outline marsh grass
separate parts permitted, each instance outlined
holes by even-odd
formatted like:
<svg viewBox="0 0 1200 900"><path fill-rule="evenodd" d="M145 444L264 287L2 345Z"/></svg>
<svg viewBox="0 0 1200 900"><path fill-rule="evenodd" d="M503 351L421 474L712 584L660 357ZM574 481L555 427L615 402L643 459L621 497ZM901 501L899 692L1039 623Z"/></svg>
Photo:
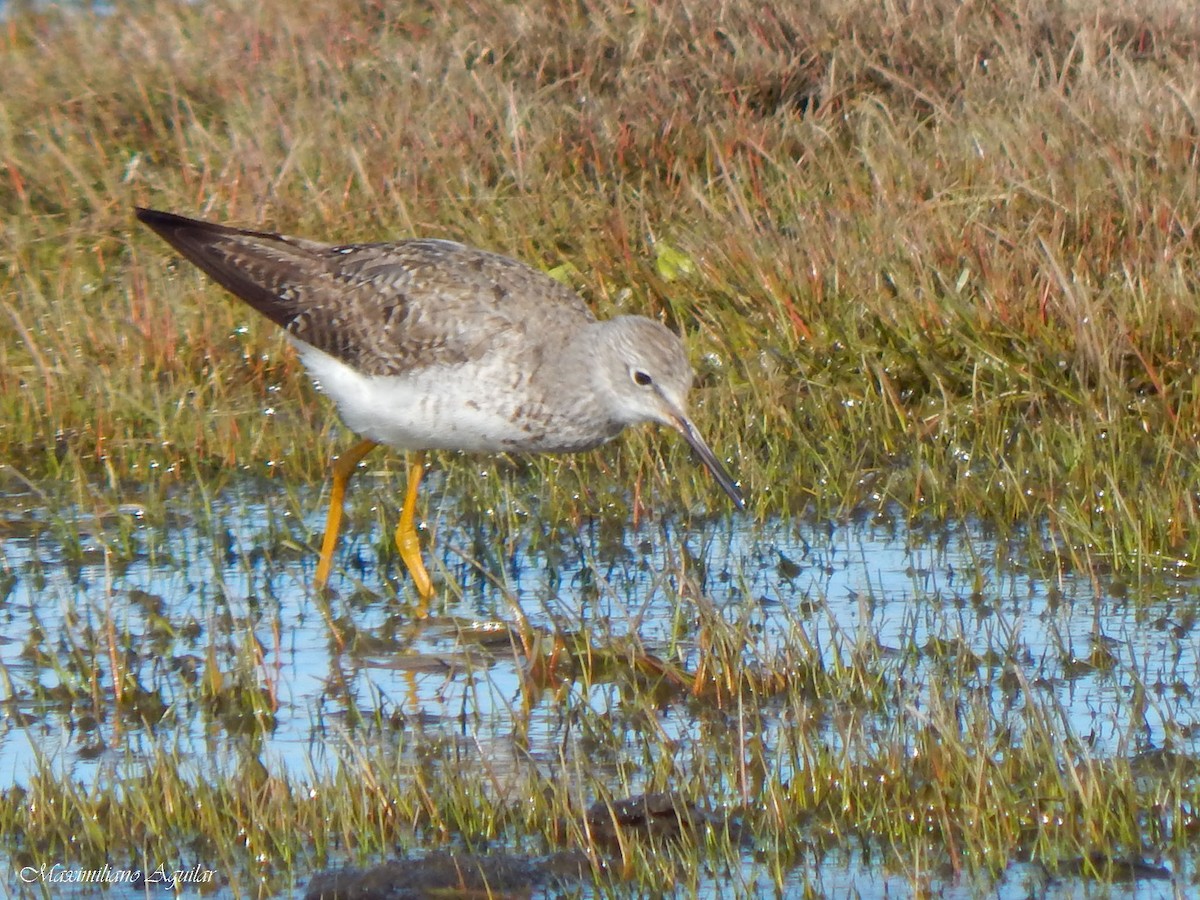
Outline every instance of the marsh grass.
<svg viewBox="0 0 1200 900"><path fill-rule="evenodd" d="M907 11L848 3L813 4L760 17L740 5L662 9L603 4L583 13L476 3L395 10L328 3L301 13L287 5L175 7L164 13L132 4L109 18L54 10L13 15L4 32L4 309L0 446L8 462L38 481L65 465L115 493L131 482L217 479L234 464L314 481L342 435L276 334L132 227L130 205L144 203L303 234L362 240L415 233L464 239L562 272L604 314L627 310L662 316L686 334L700 366L699 419L749 487L756 514L798 509L826 515L897 503L914 516L978 515L1004 525L1047 519L1071 563L1122 568L1190 561L1195 555L1196 334L1193 289L1195 16L1185 4L1116 5L1097 15L1068 3L1022 4L1010 11L932 3ZM599 458L626 492L687 507L719 501L676 442L640 436L578 465L590 472ZM534 460L535 484L553 484L560 464ZM569 503L561 490L543 491L552 508Z"/></svg>
<svg viewBox="0 0 1200 900"><path fill-rule="evenodd" d="M131 206L141 204L319 238L369 241L413 234L452 238L518 257L568 280L603 315L632 311L659 317L686 336L698 370L697 421L749 490L752 522L775 516L977 522L1053 579L1083 572L1100 589L1121 578L1137 604L1163 575L1194 575L1198 547L1196 422L1200 420L1196 297L1200 19L1189 3L815 3L763 11L758 4L265 3L123 4L108 17L58 9L14 11L0 26L0 459L13 518L80 578L150 559L171 570L207 552L217 573L235 550L220 503L245 480L271 479L288 511L253 544L267 561L311 559L305 507L345 435L279 335L133 226ZM1148 775L1135 757L1094 759L1017 653L973 661L954 645L885 647L852 633L831 658L808 637L803 620L768 653L752 654L754 622L706 606L712 574L682 546L669 577L683 608L657 680L629 661L653 656L637 640L590 623L563 660L530 694L570 700L572 691L616 683L630 721L616 722L584 703L570 706L610 792L668 789L735 811L779 883L822 854L860 842L916 886L951 874L998 877L1012 859L1082 865L1086 877L1109 879L1120 860L1195 849L1196 780L1190 757L1166 752ZM515 838L535 849L580 845L617 890L663 890L744 853L729 835L686 835L662 855L631 839L601 850L579 818L598 789L578 756L481 778L446 745L399 727L405 752L374 743L310 780L269 771L255 752L279 704L268 658L287 632L265 577L253 602L206 584L185 614L111 595L60 639L31 631L27 652L55 676L38 700L76 722L110 704L131 724L165 720L187 702L246 743L223 772L166 750L111 761L93 787L67 779L47 756L27 785L0 793L0 828L13 859L197 856L221 865L239 895L277 890L320 865L381 857L398 843L473 847ZM642 431L584 458L490 461L439 455L426 502L475 511L477 526L438 559L448 585L519 579L520 553L564 554L561 533L685 510L695 524L724 513L726 502L673 437ZM389 572L400 458L379 456L352 493L347 571ZM1098 634L1096 648L1058 647L1065 673L1125 666L1142 704L1155 694L1132 662L1109 655ZM667 703L701 723L686 758L655 714ZM177 682L144 664L146 648L187 645ZM204 547L178 547L162 537L181 516L201 526ZM937 683L915 708L905 680L935 657ZM374 587L328 614L349 629ZM987 621L986 584L966 601ZM358 719L384 728L380 708L360 708ZM1195 612L1170 611L1186 635Z"/></svg>

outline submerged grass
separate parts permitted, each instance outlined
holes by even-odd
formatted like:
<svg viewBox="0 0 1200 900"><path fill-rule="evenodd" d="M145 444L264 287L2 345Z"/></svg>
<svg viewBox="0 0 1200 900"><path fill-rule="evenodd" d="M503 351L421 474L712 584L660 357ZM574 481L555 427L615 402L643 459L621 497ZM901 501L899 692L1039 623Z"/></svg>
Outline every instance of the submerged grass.
<svg viewBox="0 0 1200 900"><path fill-rule="evenodd" d="M277 478L281 492L318 480L343 433L276 332L133 227L134 203L320 238L369 241L413 234L452 238L518 257L570 281L602 316L628 310L660 317L686 336L699 372L697 421L749 490L752 516L893 514L915 521L972 520L1025 545L1033 567L1136 582L1157 569L1192 575L1200 546L1197 512L1200 331L1196 326L1200 16L1189 3L803 3L765 11L756 3L266 3L122 4L107 17L56 9L15 11L0 24L0 459L7 498L49 512L39 520L77 572L100 560L115 577L129 561L179 552L156 538L183 506L208 528L213 556L233 553L211 499L245 476ZM246 745L222 773L165 750L111 764L95 787L63 779L48 759L28 785L0 793L0 830L14 859L205 858L230 873L239 894L278 889L318 865L381 855L398 842L484 847L503 829L540 849L582 845L602 881L616 871L647 890L665 890L742 851L730 834L686 835L662 856L632 841L601 849L580 816L595 792L587 766L605 759L610 783L732 808L781 882L803 861L861 840L917 886L935 869L997 876L1013 858L1076 866L1109 880L1123 861L1195 847L1196 778L1190 756L1095 759L1016 659L966 661L951 648L908 646L896 654L849 635L841 663L819 664L801 626L768 657L746 659L752 627L705 611L705 573L683 555L674 573L680 598L701 602L701 623L681 622L676 679L647 684L645 667L614 665L588 636L538 672L565 673L557 690L618 677L630 723L571 704L583 752L481 779L454 748L399 728L413 752L366 748L310 782L272 772L256 750L277 706L265 657L287 625L256 608L210 626L142 608L144 631L123 632L102 613L65 644L34 633L28 650L53 672L66 716L111 703L132 721L169 720L173 704L194 703ZM725 501L673 438L642 432L598 453L560 460L439 460L443 489L534 551L603 508L723 510ZM202 631L181 695L166 698L126 665ZM913 710L905 654L945 652L943 691ZM465 572L502 573L515 548L492 532L455 551ZM702 723L687 758L655 714L668 702ZM352 521L395 520L380 491L358 491ZM272 557L306 556L307 534L263 542ZM1111 665L1101 641L1086 653L1061 646L1082 667ZM1136 703L1155 693L1134 674Z"/></svg>
<svg viewBox="0 0 1200 900"><path fill-rule="evenodd" d="M317 721L324 763L309 774L278 767L264 746L275 726L277 676L264 661L264 651L278 659L279 608L263 602L201 628L178 616L158 624L193 654L155 650L159 610L150 597L130 598L125 629L93 628L82 608L59 636L32 635L29 649L63 661L26 729L42 729L55 706L72 725L73 753L96 761L92 780L62 777L63 761L47 751L23 785L0 790L0 833L15 870L57 858L87 867L211 869L236 896L276 894L323 867L376 861L406 847L480 854L515 847L537 859L572 847L597 892L624 896L724 884L743 893L815 884L832 855L860 846L879 867L921 890L973 879L993 896L1014 861L1027 861L1046 883L1063 878L1104 881L1159 878L1192 854L1200 831L1197 757L1164 749L1101 757L1070 727L1050 675L1060 664L1026 660L1031 648L1017 642L985 659L961 639L916 640L916 632L888 649L868 630L834 633L835 649L814 647L817 621L831 614L822 600L796 613L791 628L764 642L753 610L716 610L704 602L685 636L653 657L634 635L612 642L596 624L589 637L558 634L551 654L517 659L526 676L502 740L476 738L472 711L452 731L423 719L421 711L344 699L338 719ZM627 821L610 828L594 811L646 791L669 791L693 823ZM1084 666L1127 669L1120 679L1148 704L1163 693L1118 646L1062 669L1070 682ZM223 737L207 756L174 750L170 735L195 706ZM382 630L360 646L365 653L402 661L404 643ZM1118 743L1137 748L1144 723L1134 716ZM551 735L527 733L536 717L555 721ZM1064 661L1073 648L1051 641L1042 651ZM690 576L683 563L672 573L686 593ZM338 665L359 666L365 659L353 652ZM512 654L502 639L491 652ZM339 691L336 670L326 690Z"/></svg>

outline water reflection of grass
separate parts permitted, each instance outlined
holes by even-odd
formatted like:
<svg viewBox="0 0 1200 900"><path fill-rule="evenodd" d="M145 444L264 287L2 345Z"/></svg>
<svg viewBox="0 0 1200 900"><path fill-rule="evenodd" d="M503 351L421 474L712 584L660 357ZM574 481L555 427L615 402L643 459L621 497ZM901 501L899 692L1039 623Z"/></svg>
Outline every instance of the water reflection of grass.
<svg viewBox="0 0 1200 900"><path fill-rule="evenodd" d="M228 517L213 500L246 476L271 477L282 495L321 478L329 448L343 438L275 332L133 231L135 201L323 238L451 237L520 257L569 278L604 315L623 309L659 315L687 334L701 373L698 420L750 489L755 515L884 512L925 521L971 519L1018 543L1034 571L1122 577L1129 603L1146 604L1158 568L1190 573L1197 549L1196 484L1195 135L1197 23L1189 6L1110 5L1102 15L1065 5L1005 12L937 0L908 13L839 1L765 16L756 3L639 9L602 1L585 20L576 8L480 3L362 8L347 3L147 6L107 18L54 11L15 14L4 23L0 198L0 453L14 506L2 534L51 546L65 570L114 578L149 559L169 573L202 554L226 572ZM751 626L688 613L677 623L684 659L668 661L693 692L619 664L592 622L551 671L597 753L630 734L571 697L569 685L615 679L646 769L605 783L669 787L736 807L779 873L829 841L878 840L916 884L931 870L998 872L1013 857L1093 862L1190 847L1194 831L1189 722L1176 722L1148 777L1134 752L1096 760L1016 656L971 661L945 647L905 644L895 656L852 634L848 661L821 665L799 628L762 660L745 659ZM478 841L504 832L588 844L577 817L592 774L582 760L509 774L500 793L446 748L400 728L410 754L367 747L313 785L235 761L226 772L160 749L84 788L47 769L0 804L14 854L199 853L245 872L250 860L321 862L345 848L380 853L415 828L423 841ZM274 608L163 610L141 596L136 633L122 624L129 596L117 593L69 636L30 633L26 650L71 719L114 704L116 719L169 721L176 703L199 704L219 727L248 741L270 730L275 700L267 659L292 625ZM623 529L631 506L686 508L723 502L677 441L644 433L583 459L500 462L441 459L442 491L497 528L455 548L447 580L506 577L525 553L561 553L560 528L603 512L604 529ZM1061 646L1063 677L1129 670L1132 718L1160 695L1098 636L1094 647ZM696 840L660 858L629 844L637 876L659 886L736 851ZM893 706L913 654L937 656L935 703L918 711ZM255 546L272 564L307 558L312 533L281 524ZM671 733L653 726L664 703L702 722L682 777ZM169 646L191 675L165 697L138 661ZM669 578L689 603L712 593L697 560L681 556ZM352 520L364 534L395 511L360 484ZM197 546L173 546L170 526L182 516L197 526ZM41 576L36 569L0 573L0 595ZM384 542L361 549L368 572L392 552ZM1185 637L1195 615L1185 608L1168 613ZM329 621L354 626L355 600ZM285 517L307 511L293 495Z"/></svg>
<svg viewBox="0 0 1200 900"><path fill-rule="evenodd" d="M388 565L365 570L363 586L323 603L298 584L312 564L272 550L303 526L246 499L213 514L239 525L213 578L200 527L156 526L180 539L174 560L137 559L105 589L101 561L66 574L48 537L20 564L8 608L8 634L22 641L19 653L6 653L8 744L20 735L40 753L31 771L0 793L0 822L10 857L24 866L62 858L84 865L211 867L240 893L279 888L326 866L384 860L398 848L542 855L581 851L599 880L638 894L679 883L712 889L716 867L752 891L771 881L819 886L840 853L862 851L894 879L931 889L962 877L987 885L1024 859L1044 878L1145 878L1190 857L1196 829L1195 707L1186 696L1196 671L1192 626L1163 598L1187 596L1164 581L1146 582L1146 613L1121 615L1120 591L1068 575L1055 598L981 535L908 537L956 546L924 555L925 571L899 577L929 586L901 605L881 552L862 564L866 592L848 599L827 572L850 565L845 547L777 523L778 535L724 554L698 546L722 541L715 531L670 539L667 529L644 528L617 545L610 537L558 535L557 552L522 553L540 575L526 595L552 598L523 612L481 582L446 600L446 614L415 624L403 596L387 596ZM637 822L605 834L587 812L646 791L669 791L696 814L692 827L644 830ZM766 576L731 573L730 561L766 555L776 546L790 555ZM475 545L499 552L507 533L475 529ZM1072 642L1094 614L1100 630L1090 642ZM960 543L968 537L983 556L974 567ZM1089 717L1080 706L1115 704ZM453 526L453 544L473 529Z"/></svg>

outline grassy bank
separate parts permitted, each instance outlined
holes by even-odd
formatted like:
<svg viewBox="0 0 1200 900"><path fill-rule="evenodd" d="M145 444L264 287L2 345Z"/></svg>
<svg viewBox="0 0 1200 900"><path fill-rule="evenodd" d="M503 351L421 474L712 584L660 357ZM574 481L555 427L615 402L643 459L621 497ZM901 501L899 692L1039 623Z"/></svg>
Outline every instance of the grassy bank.
<svg viewBox="0 0 1200 900"><path fill-rule="evenodd" d="M756 512L808 509L823 514L895 502L914 514L978 516L1004 524L1048 518L1071 554L1125 566L1195 557L1197 405L1195 275L1197 19L1184 4L1020 4L1014 9L932 2L905 13L857 3L818 3L765 15L737 4L649 8L602 2L591 9L438 3L405 10L331 2L302 13L288 4L127 7L107 18L56 12L16 16L4 25L0 200L4 216L0 378L0 454L35 481L64 467L93 483L166 482L238 463L317 480L337 428L278 336L132 226L134 202L294 233L347 240L418 234L461 239L564 272L603 315L626 309L663 317L687 336L703 375L698 419L750 489ZM641 477L666 503L717 498L674 441L635 437L632 452L602 454L624 484ZM684 485L662 485L660 451Z"/></svg>
<svg viewBox="0 0 1200 900"><path fill-rule="evenodd" d="M91 510L100 525L133 510L169 544L168 497L184 497L216 539L228 533L208 502L235 481L274 477L283 495L324 479L328 454L350 440L279 335L133 224L133 204L341 242L421 235L459 240L524 259L570 281L598 312L657 315L686 337L699 373L696 421L748 490L749 518L886 516L984 523L1000 544L1023 542L1030 570L1135 585L1196 575L1200 332L1196 300L1200 203L1200 17L1187 2L813 2L765 12L758 3L321 3L127 3L114 15L20 10L0 24L0 483L13 504ZM848 663L818 667L801 628L762 660L744 658L757 634L708 612L684 624L683 693L604 671L583 650L566 683L616 678L644 748L637 777L611 771L614 783L674 789L736 809L781 880L809 855L856 842L891 848L884 861L919 887L928 872L997 875L1013 858L1076 866L1105 879L1143 850L1184 851L1196 836L1194 760L1165 751L1149 774L1130 759L1096 760L1028 685L1021 654L969 661L952 652L922 682L937 703L911 716L907 659L946 648L848 640ZM497 823L538 849L580 844L600 860L578 817L594 789L579 758L519 773L501 792L436 743L346 760L345 775L305 783L261 770L253 733L266 734L263 651L290 623L279 619L186 644L202 676L161 692L182 704L246 704L249 766L217 774L167 752L134 760L93 792L46 768L30 786L0 794L0 826L21 854L99 860L126 846L157 859L184 844L240 876L239 893L254 893L253 860L272 860L262 882L275 891L299 872L402 842L485 845ZM437 461L445 492L509 525L576 523L606 508L619 529L629 509L727 511L728 503L675 437L643 429L598 452L568 459ZM121 666L188 640L195 623L121 636L111 623L66 648L39 634L28 651L91 703L127 714ZM647 853L634 877L658 890L742 847L685 840L676 869ZM685 711L701 749L679 769L656 716L663 703ZM356 493L350 531L393 520L395 479ZM601 748L628 735L583 703L579 727ZM723 757L731 720L740 734L773 734L770 752L752 743ZM50 516L46 529L85 554L78 524ZM1187 609L1158 614L1182 642L1196 617ZM303 556L311 535L287 533L270 549ZM134 796L191 800L152 811L120 802ZM693 599L686 559L664 577ZM999 714L994 690L1023 698ZM510 546L491 534L501 567ZM1076 661L1067 642L1050 655ZM1146 705L1146 683L1127 702Z"/></svg>

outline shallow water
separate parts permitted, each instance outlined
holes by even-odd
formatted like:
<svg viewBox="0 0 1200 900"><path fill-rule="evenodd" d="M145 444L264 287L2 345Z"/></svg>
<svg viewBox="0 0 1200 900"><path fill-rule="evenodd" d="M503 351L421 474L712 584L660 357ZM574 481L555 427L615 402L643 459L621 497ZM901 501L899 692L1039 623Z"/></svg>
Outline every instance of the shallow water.
<svg viewBox="0 0 1200 900"><path fill-rule="evenodd" d="M302 783L372 745L391 747L403 730L437 742L463 766L477 766L490 790L501 794L530 767L577 767L583 793L601 787L614 797L654 788L638 779L642 734L623 709L620 686L598 679L527 699L525 662L508 627L521 611L533 629L572 634L586 627L594 643L638 646L693 671L703 660L693 623L701 615L723 618L753 638L743 651L750 667L802 635L826 668L851 664L864 653L898 660L911 686L901 715L919 723L939 691L947 659L970 670L965 683L1018 729L1020 697L1003 679L1011 661L1095 758L1126 757L1166 747L1196 755L1200 707L1192 694L1200 664L1200 637L1181 611L1195 603L1197 584L1166 574L1134 586L1059 573L1050 583L1027 558L1028 534L1004 544L972 522L916 530L880 517L839 523L721 518L702 524L655 520L627 530L601 518L574 531L507 535L486 514L465 525L445 500L432 523L436 579L447 576L459 586L428 626L412 628L409 589L393 560L377 562L387 534L362 519L350 521L331 585L340 594L327 611L310 590L315 559L301 544L322 527L319 496L283 496L277 485L249 481L204 506L149 522L132 506L101 515L77 509L46 510L32 493L11 488L2 524L0 634L4 720L0 732L0 788L27 782L39 759L82 783L103 783L117 767L163 750L232 772L245 756L234 719L207 714L188 698L212 648L253 633L262 648L259 685L276 699L274 723L251 748L269 771L287 773ZM55 688L82 677L71 666L111 617L155 725L92 714L89 705L60 700ZM998 885L960 884L934 872L926 884L946 896L1174 896L1194 886L1194 865L1173 860L1174 877L1111 888L1014 863ZM913 885L850 848L834 848L797 862L785 889L835 896L904 896ZM676 743L681 757L706 753L707 727L684 706L665 706L653 727ZM746 851L736 890L775 892L769 873ZM356 652L338 653L330 635L329 615L359 630ZM600 747L577 726L580 708L613 727ZM688 888L722 896L728 876L713 875ZM738 785L713 784L714 805L738 800ZM768 748L788 722L768 717L761 739ZM786 784L796 760L779 757L771 776ZM1149 703L1130 703L1134 683L1149 688ZM863 729L892 727L866 718Z"/></svg>

